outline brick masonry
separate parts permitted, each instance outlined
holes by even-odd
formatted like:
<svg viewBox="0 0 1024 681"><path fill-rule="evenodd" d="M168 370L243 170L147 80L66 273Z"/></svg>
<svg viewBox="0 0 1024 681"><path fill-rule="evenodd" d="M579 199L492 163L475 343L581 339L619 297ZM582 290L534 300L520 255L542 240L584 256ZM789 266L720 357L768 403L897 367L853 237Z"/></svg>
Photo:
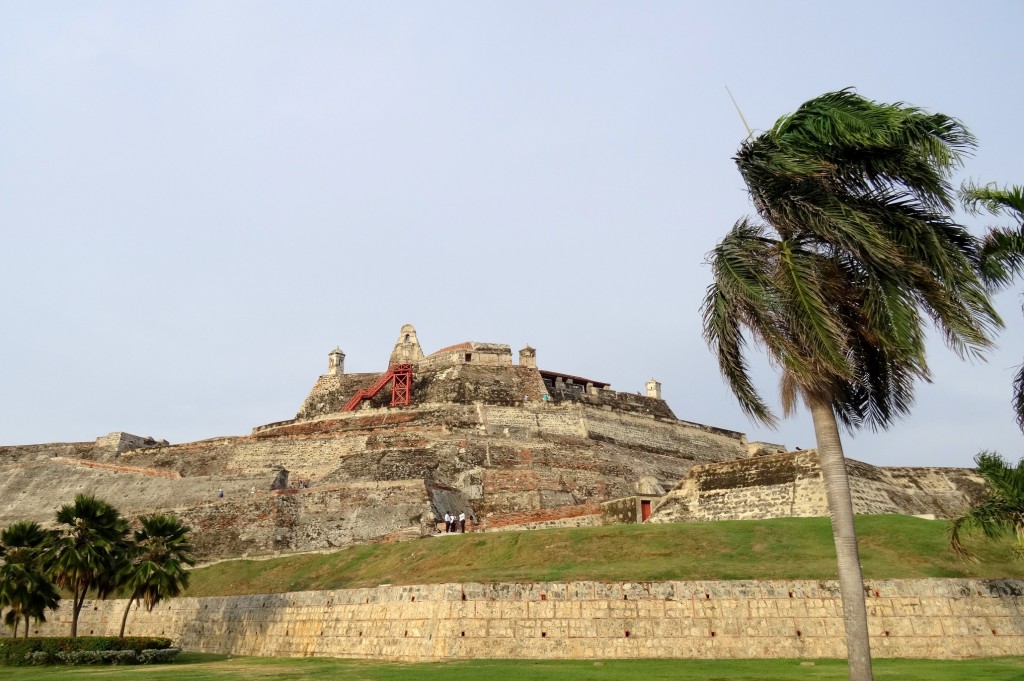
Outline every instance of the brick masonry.
<svg viewBox="0 0 1024 681"><path fill-rule="evenodd" d="M700 582L611 583L457 584L422 586L379 586L374 588L214 598L181 598L160 604L151 613L135 608L129 619L128 634L167 636L188 651L264 656L319 656L416 661L475 658L577 659L656 658L845 658L844 632L838 586L834 581L708 581ZM872 649L875 656L947 659L1020 654L1024 643L1024 581L934 579L865 582ZM86 602L79 628L81 634L116 635L125 601ZM63 607L45 624L34 627L33 635L61 635L69 629L69 612Z"/></svg>

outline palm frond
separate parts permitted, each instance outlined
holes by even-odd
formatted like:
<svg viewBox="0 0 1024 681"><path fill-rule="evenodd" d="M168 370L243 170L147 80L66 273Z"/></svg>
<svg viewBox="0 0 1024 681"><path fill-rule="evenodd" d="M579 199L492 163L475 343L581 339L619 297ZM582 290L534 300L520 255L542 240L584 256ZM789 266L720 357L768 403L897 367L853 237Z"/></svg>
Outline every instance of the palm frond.
<svg viewBox="0 0 1024 681"><path fill-rule="evenodd" d="M799 370L805 365L804 358L808 354L816 358L819 371L823 370L830 377L850 377L851 369L847 361L846 329L835 313L835 280L829 276L827 261L789 241L781 241L778 245L779 258L775 276L776 283L784 298L787 320L793 336L797 339L798 352L786 352L785 346L775 353L787 371ZM816 380L814 376L805 378Z"/></svg>
<svg viewBox="0 0 1024 681"><path fill-rule="evenodd" d="M954 520L950 528L950 547L961 555L971 556L962 544L962 535L976 529L981 530L986 537L993 539L1009 533L1017 534L1018 540L1024 535L1024 459L1015 465L1011 465L995 452L982 451L975 458L979 474L987 484L986 498Z"/></svg>
<svg viewBox="0 0 1024 681"><path fill-rule="evenodd" d="M747 343L742 327L748 328L757 336L778 344L781 340L770 312L777 307L770 280L763 270L764 263L772 258L763 227L747 220L740 220L709 255L714 282L709 286L701 308L705 340L718 358L720 370L736 396L742 408L752 419L773 427L777 421L749 379L749 368L744 356Z"/></svg>
<svg viewBox="0 0 1024 681"><path fill-rule="evenodd" d="M1019 226L1024 224L1024 186L1009 185L1001 187L997 184L991 183L983 186L979 186L971 182L966 182L961 185L960 193L962 206L971 213L976 215L987 212L993 215L1003 214L1015 219Z"/></svg>
<svg viewBox="0 0 1024 681"><path fill-rule="evenodd" d="M1017 424L1024 431L1024 364L1023 362L1014 378L1013 387L1013 407Z"/></svg>

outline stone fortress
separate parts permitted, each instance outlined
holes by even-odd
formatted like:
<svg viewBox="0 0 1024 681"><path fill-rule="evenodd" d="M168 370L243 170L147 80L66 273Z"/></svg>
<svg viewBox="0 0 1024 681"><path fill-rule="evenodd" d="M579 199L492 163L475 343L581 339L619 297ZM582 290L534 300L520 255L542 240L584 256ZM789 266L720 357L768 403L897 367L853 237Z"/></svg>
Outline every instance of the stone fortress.
<svg viewBox="0 0 1024 681"><path fill-rule="evenodd" d="M156 511L174 512L192 527L200 560L336 549L358 543L411 539L433 534L444 512L467 513L473 531L593 525L611 522L653 522L828 515L814 451L786 452L783 446L749 442L742 433L680 420L661 398L659 382L647 381L647 395L615 391L606 382L538 368L536 350L523 347L515 364L509 345L466 341L425 355L412 325L404 325L383 373L346 373L341 349L330 352L327 372L320 376L293 419L256 427L250 435L176 444L116 432L91 442L0 447L0 527L24 518L50 524L56 509L82 491L112 501L128 518ZM970 469L881 468L849 462L857 513L909 513L946 518L961 511L982 489L981 479Z"/></svg>
<svg viewBox="0 0 1024 681"><path fill-rule="evenodd" d="M256 427L250 435L178 444L116 432L93 442L0 447L0 527L21 518L51 523L54 511L81 491L110 500L127 516L171 510L192 526L200 560L334 549L358 543L413 539L433 534L445 511L468 513L473 531L641 522L827 515L816 454L748 440L741 433L679 420L660 396L660 384L649 380L646 395L615 391L605 382L539 369L534 348L523 348L515 365L509 345L466 342L424 355L412 326L403 326L385 372L347 375L341 349L330 352L327 373L319 377L294 419ZM834 581L779 580L623 583L455 584L399 586L250 596L171 599L151 612L137 607L129 621L128 635L170 637L185 650L239 655L316 656L403 660L476 658L601 659L633 657L808 658L845 656L842 607ZM876 657L954 658L1017 654L1024 643L1024 582L938 579L866 581L871 646ZM982 491L982 482L971 469L879 468L850 460L848 467L857 512L954 515ZM79 631L93 635L114 635L126 603L110 600L86 602ZM32 635L65 635L71 612L65 606L32 629Z"/></svg>

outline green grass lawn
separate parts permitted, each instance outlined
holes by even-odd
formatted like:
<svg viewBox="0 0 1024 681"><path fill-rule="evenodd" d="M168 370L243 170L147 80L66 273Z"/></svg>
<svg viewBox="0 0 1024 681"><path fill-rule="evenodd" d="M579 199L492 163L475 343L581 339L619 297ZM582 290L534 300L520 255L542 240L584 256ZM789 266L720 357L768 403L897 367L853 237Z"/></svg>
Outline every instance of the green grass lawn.
<svg viewBox="0 0 1024 681"><path fill-rule="evenodd" d="M793 518L785 519L642 525L449 535L399 543L359 546L328 554L309 554L265 560L229 561L194 570L188 596L230 595L363 587L381 584L421 584L455 582L520 582L580 580L615 581L778 579L831 579L836 577L836 560L828 518ZM948 550L947 522L891 515L856 517L864 576L868 579L949 577L1024 578L1024 563L1015 558L1012 539L993 542L973 536L967 545L982 559L978 562L963 561Z"/></svg>
<svg viewBox="0 0 1024 681"><path fill-rule="evenodd" d="M504 681L606 681L622 679L709 681L843 681L848 678L845 661L821 660L803 664L793 660L641 660L577 661L465 661L442 663L407 664L324 659L231 658L211 655L183 654L174 665L137 667L3 668L0 672L4 679L23 681L123 681L133 679L139 681L229 681L233 680L260 681L303 679L362 681L422 680L427 681L479 681L483 679L500 679ZM904 681L959 681L978 679L989 681L1019 681L1024 678L1024 657L958 661L904 660L875 660L874 667L876 680L897 679Z"/></svg>

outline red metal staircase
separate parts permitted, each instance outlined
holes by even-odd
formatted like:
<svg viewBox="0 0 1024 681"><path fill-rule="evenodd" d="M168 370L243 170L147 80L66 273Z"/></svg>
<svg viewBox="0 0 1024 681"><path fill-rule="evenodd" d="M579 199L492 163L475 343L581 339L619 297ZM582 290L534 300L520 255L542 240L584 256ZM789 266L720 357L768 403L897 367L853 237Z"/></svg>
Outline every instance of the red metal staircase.
<svg viewBox="0 0 1024 681"><path fill-rule="evenodd" d="M390 382L392 386L392 397L390 406L404 406L410 404L413 364L400 364L392 367L378 378L369 388L359 389L340 411L345 412L354 410L363 400L373 398Z"/></svg>

